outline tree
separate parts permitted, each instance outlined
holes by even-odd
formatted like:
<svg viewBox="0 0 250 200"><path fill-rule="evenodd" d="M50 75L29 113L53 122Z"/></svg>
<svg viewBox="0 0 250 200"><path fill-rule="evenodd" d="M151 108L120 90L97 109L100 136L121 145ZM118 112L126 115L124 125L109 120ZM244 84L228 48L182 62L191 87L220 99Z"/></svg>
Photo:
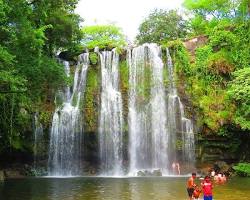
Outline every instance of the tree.
<svg viewBox="0 0 250 200"><path fill-rule="evenodd" d="M97 25L93 26L87 26L82 29L82 42L83 46L89 49L93 49L96 47L98 47L102 49L105 48L111 49L115 47L122 47L126 45L125 37L120 28L114 25Z"/></svg>
<svg viewBox="0 0 250 200"><path fill-rule="evenodd" d="M187 32L187 28L185 20L178 14L176 10L170 10L170 11L159 9L161 10L155 9L154 11L149 14L149 15L143 22L139 27L139 33L136 38L140 44L148 42L157 43L168 42L166 41L174 40L178 38L183 38L186 36Z"/></svg>
<svg viewBox="0 0 250 200"><path fill-rule="evenodd" d="M34 0L32 3L33 9L33 15L34 23L38 26L49 26L45 31L45 36L46 38L44 47L49 56L53 56L58 49L66 49L73 48L79 43L81 35L80 28L80 23L82 20L79 15L78 15L73 12L79 0L58 0L56 1L52 0L48 0L38 1Z"/></svg>
<svg viewBox="0 0 250 200"><path fill-rule="evenodd" d="M194 16L189 23L193 29L196 34L201 34L208 33L212 29L218 25L229 26L233 26L232 22L243 22L249 20L249 5L248 0L185 0L184 5Z"/></svg>
<svg viewBox="0 0 250 200"><path fill-rule="evenodd" d="M79 16L73 12L78 0L45 0L41 1L33 0L0 0L0 109L2 113L0 117L0 152L15 149L22 151L30 150L31 145L27 142L32 140L32 114L35 112L51 112L53 107L54 93L66 83L67 79L63 67L57 60L55 56L55 52L61 49L70 48L79 44L80 39Z"/></svg>
<svg viewBox="0 0 250 200"><path fill-rule="evenodd" d="M236 11L232 9L235 8L236 4L238 4L238 1L232 0L185 0L184 2L184 6L191 11L196 14L202 16L206 18L211 16L216 18L220 18L231 17L236 15L236 12L230 12L232 11Z"/></svg>

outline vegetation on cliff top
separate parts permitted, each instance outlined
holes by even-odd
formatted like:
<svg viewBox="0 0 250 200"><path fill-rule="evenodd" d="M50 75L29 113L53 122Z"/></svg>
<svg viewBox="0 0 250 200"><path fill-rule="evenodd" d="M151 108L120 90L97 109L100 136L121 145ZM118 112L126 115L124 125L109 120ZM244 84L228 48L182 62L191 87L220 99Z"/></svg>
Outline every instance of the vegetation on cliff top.
<svg viewBox="0 0 250 200"><path fill-rule="evenodd" d="M159 43L157 44L163 43L180 38L184 38L186 36L187 32L187 24L186 22L181 15L180 16L176 10L169 10L169 11L161 9L155 9L155 10L151 12L147 18L143 21L139 27L139 33L136 38L137 38L139 44L148 43Z"/></svg>
<svg viewBox="0 0 250 200"><path fill-rule="evenodd" d="M250 44L249 33L250 35L250 25L248 7L245 0L237 1L226 0L222 1L213 0L208 2L200 0L199 1L187 0L185 2L186 7L195 15L190 24L193 31L191 34L202 34L207 35L208 41L206 45L197 49L195 54L196 58L194 63L190 67L191 71L187 73L183 70L190 85L190 90L192 90L193 103L196 105L203 119L203 126L208 128L211 132L219 134L226 135L228 125L237 127L243 130L249 130L249 122L250 118L249 111L250 105L247 98L249 87L249 81L246 77L248 73L250 65L249 53L250 46L245 44ZM196 23L199 18L200 26ZM244 95L240 94L244 91Z"/></svg>
<svg viewBox="0 0 250 200"><path fill-rule="evenodd" d="M170 48L175 66L176 80L179 90L180 95L186 99L186 105L192 105L195 109L198 127L201 127L203 134L229 135L229 131L228 127L239 130L243 132L249 130L250 115L249 88L249 77L248 79L250 63L250 38L249 4L247 0L241 0L237 1L229 0L225 0L221 1L217 0L208 1L198 0L185 0L184 5L188 11L192 16L188 21L184 21L177 13L173 11L155 10L148 16L140 26L139 33L137 37L139 43L148 42L154 42ZM195 59L191 62L190 56L183 44L182 40L170 41L177 38L194 37L200 35L204 35L208 38L207 42L195 50Z"/></svg>
<svg viewBox="0 0 250 200"><path fill-rule="evenodd" d="M16 150L23 151L31 148L30 142L32 138L32 113L39 112L52 112L55 91L65 83L67 79L62 65L58 63L55 57L55 53L60 49L72 48L79 43L80 33L79 24L80 20L79 16L73 13L73 11L78 1L77 0L61 1L48 0L40 1L28 1L24 0L14 1L6 1L0 0L0 108L2 111L0 118L0 152L8 150Z"/></svg>
<svg viewBox="0 0 250 200"><path fill-rule="evenodd" d="M82 39L81 41L84 47L88 49L92 50L96 47L98 47L101 49L107 49L111 50L113 48L121 48L125 46L126 44L125 36L123 34L120 28L114 25L95 25L93 26L89 26L83 27L82 32Z"/></svg>

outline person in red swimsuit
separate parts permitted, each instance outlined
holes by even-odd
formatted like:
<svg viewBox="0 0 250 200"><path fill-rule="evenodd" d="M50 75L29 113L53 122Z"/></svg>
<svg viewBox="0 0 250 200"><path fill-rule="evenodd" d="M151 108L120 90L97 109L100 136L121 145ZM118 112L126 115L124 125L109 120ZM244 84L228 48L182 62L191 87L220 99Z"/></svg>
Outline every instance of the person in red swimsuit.
<svg viewBox="0 0 250 200"><path fill-rule="evenodd" d="M204 196L204 200L211 200L213 199L212 194L212 192L213 186L209 176L206 176L204 179L204 180L201 184L203 191Z"/></svg>

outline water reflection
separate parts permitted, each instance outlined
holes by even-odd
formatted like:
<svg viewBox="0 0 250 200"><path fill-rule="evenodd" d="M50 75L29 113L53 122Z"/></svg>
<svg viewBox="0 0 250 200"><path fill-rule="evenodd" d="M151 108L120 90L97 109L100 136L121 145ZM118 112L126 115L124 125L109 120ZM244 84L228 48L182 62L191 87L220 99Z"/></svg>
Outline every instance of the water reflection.
<svg viewBox="0 0 250 200"><path fill-rule="evenodd" d="M185 199L185 181L182 177L181 179L177 178L168 178L167 182L166 179L153 178L142 179L138 178L138 179L135 183L133 179L131 183L130 184L130 188L131 198L129 199L137 200L148 199L152 200L167 199L176 199L180 200Z"/></svg>
<svg viewBox="0 0 250 200"><path fill-rule="evenodd" d="M0 199L3 200L187 200L186 187L186 178L181 177L155 178L101 178L86 177L84 178L39 178L17 179L8 180L4 184L0 185ZM250 186L250 179L246 179L235 178L224 185L215 185L214 190L214 198L221 200L238 200L239 198L242 200L250 200L250 194L249 190Z"/></svg>

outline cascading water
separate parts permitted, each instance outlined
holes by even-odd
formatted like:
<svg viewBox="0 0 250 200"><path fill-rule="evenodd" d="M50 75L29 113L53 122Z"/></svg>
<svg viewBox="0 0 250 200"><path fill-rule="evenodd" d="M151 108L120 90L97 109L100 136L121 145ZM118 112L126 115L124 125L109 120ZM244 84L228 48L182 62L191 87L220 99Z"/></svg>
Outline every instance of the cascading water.
<svg viewBox="0 0 250 200"><path fill-rule="evenodd" d="M184 109L177 92L174 80L173 64L167 48L167 69L161 59L161 49L155 44L144 44L144 45L128 50L127 59L129 70L128 125L129 139L128 143L129 163L128 175L133 176L142 173L149 175L161 174L166 175L172 174L171 167L171 163L175 161L186 164L192 165L194 160L194 138L192 122L184 116ZM50 143L48 169L50 176L72 176L81 174L81 150L83 127L83 117L79 109L79 105L84 93L85 87L86 76L88 65L88 54L81 54L79 58L74 77L74 87L65 87L60 97L62 104L56 108L53 119L50 137ZM124 159L124 153L126 143L123 139L123 112L122 97L119 86L119 56L115 49L111 51L103 51L95 50L99 54L101 67L101 86L98 133L99 135L99 152L101 175L108 176L121 176L125 174ZM70 75L69 63L64 61L65 70L67 75ZM165 86L166 78L163 74L168 74L168 87Z"/></svg>
<svg viewBox="0 0 250 200"><path fill-rule="evenodd" d="M38 118L38 113L35 113L34 118L34 126L33 124L34 130L34 145L33 149L34 155L34 169L38 168L37 167L38 157L39 151L42 145L45 145L42 143L43 135L43 127L41 123L40 123L38 119L39 117Z"/></svg>
<svg viewBox="0 0 250 200"><path fill-rule="evenodd" d="M129 175L136 175L140 173L152 174L156 170L164 175L171 174L171 163L176 161L191 162L194 158L194 135L191 121L184 117L184 111L183 106L178 96L174 81L173 72L173 65L167 49L168 65L168 78L169 82L168 91L168 96L165 90L164 81L164 65L161 56L161 49L155 44L145 44L132 50L128 50L127 57L129 68L129 111L128 115L129 135L129 158L130 160ZM177 143L179 139L182 146L182 157L177 156Z"/></svg>
<svg viewBox="0 0 250 200"><path fill-rule="evenodd" d="M161 51L160 47L154 45L150 48L149 55L149 59L151 63L152 69L151 92L151 98L150 102L152 115L151 123L152 129L152 145L153 149L152 150L153 168L160 168L163 174L167 174L168 170L169 160L167 152L168 148L168 140L169 132L168 127L166 127L167 123L166 106L166 94L164 84L164 77L163 75L164 65L160 56Z"/></svg>
<svg viewBox="0 0 250 200"><path fill-rule="evenodd" d="M99 142L100 154L101 170L102 168L101 174L111 176L119 176L124 174L122 166L123 156L123 141L122 128L123 124L122 113L122 98L121 93L119 90L119 75L118 71L119 61L119 56L115 49L111 51L104 51L99 53L101 66L101 105L99 115Z"/></svg>
<svg viewBox="0 0 250 200"><path fill-rule="evenodd" d="M61 93L62 105L57 107L53 116L52 126L50 136L49 154L48 167L48 172L49 176L75 176L81 174L81 152L83 127L82 126L82 116L79 107L80 102L83 97L84 92L85 88L85 84L89 58L88 53L84 53L79 56L78 63L75 70L74 83L72 93L70 87L65 87L64 92ZM64 61L65 71L68 77L70 75L69 62Z"/></svg>
<svg viewBox="0 0 250 200"><path fill-rule="evenodd" d="M152 171L154 169L160 169L162 173L166 173L168 168L168 156L167 152L168 144L167 115L166 110L166 97L164 88L163 69L163 63L160 57L160 48L155 44L145 44L132 50L128 50L129 76L129 83L130 87L129 92L129 139L130 147L129 145L130 164L129 175L135 175L139 171L143 170Z"/></svg>
<svg viewBox="0 0 250 200"><path fill-rule="evenodd" d="M178 95L177 96L177 91L174 80L174 73L172 61L170 54L168 49L166 50L167 54L168 75L169 81L169 86L168 91L169 89L168 98L168 104L167 108L168 112L168 126L171 134L170 135L170 152L169 152L172 156L172 160L174 161L179 160L188 165L191 166L193 165L195 157L194 146L194 139L193 126L191 120L185 118L184 113L184 108ZM176 154L176 151L171 151L171 149L175 149L176 148L177 140L181 141L182 149L182 155L181 157Z"/></svg>

